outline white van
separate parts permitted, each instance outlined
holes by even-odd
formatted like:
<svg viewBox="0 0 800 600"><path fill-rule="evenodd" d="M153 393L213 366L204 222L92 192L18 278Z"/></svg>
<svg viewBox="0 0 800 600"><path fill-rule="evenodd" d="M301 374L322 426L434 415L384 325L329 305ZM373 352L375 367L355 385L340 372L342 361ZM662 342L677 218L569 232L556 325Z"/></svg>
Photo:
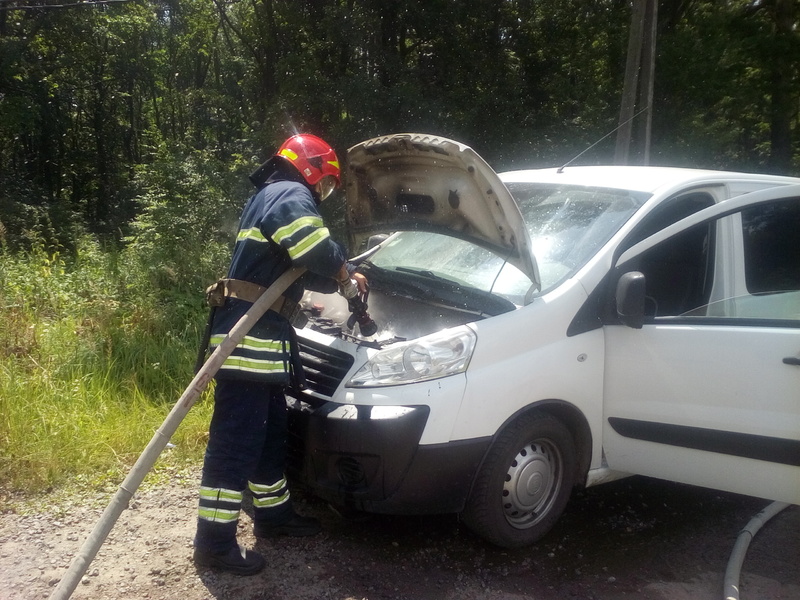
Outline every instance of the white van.
<svg viewBox="0 0 800 600"><path fill-rule="evenodd" d="M535 542L554 525L575 486L592 486L633 473L800 504L800 178L655 167L570 167L495 174L472 149L450 140L424 134L400 134L368 140L349 150L346 168L347 219L353 245L379 233L392 233L357 259L371 286L367 305L379 331L369 339L361 336L341 297L309 294L303 302L311 322L298 332L309 389L290 391L290 464L295 478L333 505L375 513L410 514L461 513L469 528L498 546L519 547Z"/></svg>

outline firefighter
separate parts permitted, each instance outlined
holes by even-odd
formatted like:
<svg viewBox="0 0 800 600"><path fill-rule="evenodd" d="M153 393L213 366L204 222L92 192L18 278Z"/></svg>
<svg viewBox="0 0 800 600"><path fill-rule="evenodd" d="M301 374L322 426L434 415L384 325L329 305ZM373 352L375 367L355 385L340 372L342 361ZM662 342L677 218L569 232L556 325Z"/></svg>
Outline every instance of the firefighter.
<svg viewBox="0 0 800 600"><path fill-rule="evenodd" d="M210 347L218 345L261 293L292 265L308 269L263 316L223 364L216 376L215 402L199 493L199 507L194 555L194 563L242 575L256 574L266 565L259 553L238 547L236 537L237 524L246 487L253 498L254 533L256 537L315 535L322 530L318 521L295 513L284 473L287 413L284 389L292 377L303 378L291 324L304 288L331 294L342 286L366 292L366 280L348 265L344 248L331 238L317 207L340 183L340 166L335 152L322 138L302 133L289 138L272 157L250 177L259 189L244 208L227 278L212 286L221 301L213 316Z"/></svg>

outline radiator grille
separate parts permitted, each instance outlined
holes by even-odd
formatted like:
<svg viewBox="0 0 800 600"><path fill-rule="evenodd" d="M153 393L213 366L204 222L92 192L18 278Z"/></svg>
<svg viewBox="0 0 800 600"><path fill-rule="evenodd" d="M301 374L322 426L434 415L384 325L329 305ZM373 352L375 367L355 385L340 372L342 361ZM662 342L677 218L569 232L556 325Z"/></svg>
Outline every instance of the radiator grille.
<svg viewBox="0 0 800 600"><path fill-rule="evenodd" d="M324 396L331 397L342 381L352 366L354 358L349 354L306 339L299 339L300 354L307 383L309 389Z"/></svg>

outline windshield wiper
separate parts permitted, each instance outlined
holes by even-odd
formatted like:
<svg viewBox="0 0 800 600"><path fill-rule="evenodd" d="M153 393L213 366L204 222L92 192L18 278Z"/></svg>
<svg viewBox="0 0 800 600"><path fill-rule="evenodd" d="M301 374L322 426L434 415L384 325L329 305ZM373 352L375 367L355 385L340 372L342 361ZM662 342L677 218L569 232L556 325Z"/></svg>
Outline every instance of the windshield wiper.
<svg viewBox="0 0 800 600"><path fill-rule="evenodd" d="M398 266L394 268L395 270L401 272L424 276L424 277L453 284L458 285L458 283L450 279L437 275L430 270L413 268Z"/></svg>
<svg viewBox="0 0 800 600"><path fill-rule="evenodd" d="M397 294L431 303L440 303L445 306L483 316L500 314L515 309L514 304L508 300L471 286L465 285L435 274L429 270L404 267L378 267L367 260L361 269L373 285L373 289L393 295ZM395 285L399 279L394 273L405 273L416 277L402 276L402 286Z"/></svg>

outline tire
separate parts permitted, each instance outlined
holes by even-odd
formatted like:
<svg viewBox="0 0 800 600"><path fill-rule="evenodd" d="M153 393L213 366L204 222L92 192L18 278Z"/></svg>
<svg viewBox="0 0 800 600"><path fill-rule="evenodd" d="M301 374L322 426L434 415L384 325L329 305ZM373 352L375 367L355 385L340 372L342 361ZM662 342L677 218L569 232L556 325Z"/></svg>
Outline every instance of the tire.
<svg viewBox="0 0 800 600"><path fill-rule="evenodd" d="M541 538L550 530L562 513L571 495L576 473L576 454L572 437L569 431L558 419L541 412L532 412L521 416L501 432L491 447L476 477L474 485L462 516L468 527L481 537L501 547L518 548L532 544Z"/></svg>

